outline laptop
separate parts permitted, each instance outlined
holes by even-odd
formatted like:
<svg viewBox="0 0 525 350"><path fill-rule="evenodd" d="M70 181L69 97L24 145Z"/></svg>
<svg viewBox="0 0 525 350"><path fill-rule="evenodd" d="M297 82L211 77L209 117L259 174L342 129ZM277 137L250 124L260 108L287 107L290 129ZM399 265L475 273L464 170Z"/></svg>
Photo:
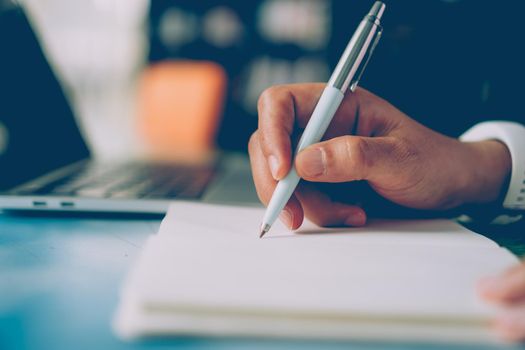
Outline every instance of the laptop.
<svg viewBox="0 0 525 350"><path fill-rule="evenodd" d="M65 211L164 214L172 200L200 201L222 203L253 203L257 201L246 155L223 154L212 162L201 165L191 165L132 162L104 164L93 159L77 125L75 117L66 97L43 52L27 18L20 6L9 6L0 10L0 211Z"/></svg>

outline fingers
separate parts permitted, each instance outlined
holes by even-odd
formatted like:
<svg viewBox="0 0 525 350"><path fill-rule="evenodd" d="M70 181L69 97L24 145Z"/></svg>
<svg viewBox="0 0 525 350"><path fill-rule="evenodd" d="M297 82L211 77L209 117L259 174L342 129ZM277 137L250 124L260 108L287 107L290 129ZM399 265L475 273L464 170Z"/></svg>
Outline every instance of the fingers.
<svg viewBox="0 0 525 350"><path fill-rule="evenodd" d="M258 103L259 119L259 128L250 141L250 156L257 193L262 202L267 204L278 180L282 179L290 170L292 158L292 147L291 136L295 128L301 129L305 127L326 84L293 84L273 87L265 91L261 96ZM368 136L381 136L384 116L394 107L361 88L346 96L334 117L325 135L327 139L350 134L354 132ZM357 226L365 223L367 217L361 209L331 201L329 197L318 192L315 196L300 191L301 201L294 196L287 205L283 220L290 223L289 227L297 228L303 220L304 210L308 211L307 215L316 223L323 226L344 224ZM362 151L356 152L350 147L342 148L336 143L330 143L331 147L321 149L329 163L321 163L327 170L321 173L328 176L304 176L304 178L317 181L337 182L365 178L364 171L371 167L361 166L374 158L357 158L367 153ZM354 162L353 173L343 172L346 167ZM354 148L367 146L348 139ZM352 150L352 158L345 155L348 150ZM341 159L346 163L336 164ZM372 146L380 144L376 142Z"/></svg>
<svg viewBox="0 0 525 350"><path fill-rule="evenodd" d="M508 341L516 342L525 340L525 305L522 304L504 311L494 319L493 324L493 328L496 334L501 338Z"/></svg>
<svg viewBox="0 0 525 350"><path fill-rule="evenodd" d="M300 202L306 217L318 226L328 227L329 226L363 226L366 222L366 213L359 207L332 201L326 194L315 189L307 184L300 184L296 192L296 195Z"/></svg>
<svg viewBox="0 0 525 350"><path fill-rule="evenodd" d="M288 172L291 166L292 148L290 137L296 125L299 129L305 127L324 88L325 84L292 84L272 87L264 91L258 101L259 124L258 129L263 154L265 159L269 164L269 168L274 179L282 179ZM327 138L351 133L354 127L354 123L359 102L360 101L373 95L363 90L359 90L346 97L334 117L326 134Z"/></svg>
<svg viewBox="0 0 525 350"><path fill-rule="evenodd" d="M525 341L525 264L523 263L511 268L499 276L486 278L480 281L478 288L480 295L485 299L492 302L505 305L499 315L497 315L493 322L493 329L500 338L510 341Z"/></svg>
<svg viewBox="0 0 525 350"><path fill-rule="evenodd" d="M296 192L289 201L280 217L284 224L291 229L295 229L299 228L303 221L305 215L314 223L320 226L363 226L366 222L366 214L361 208L332 201L328 195L305 184L300 184ZM261 201L266 205L270 200L277 183L270 175L269 167L264 158L260 144L259 134L256 131L252 136L249 143L249 151L254 181L257 193Z"/></svg>
<svg viewBox="0 0 525 350"><path fill-rule="evenodd" d="M482 297L490 301L498 303L510 303L525 300L525 264L516 265L499 276L486 278L481 281L478 287L480 293Z"/></svg>
<svg viewBox="0 0 525 350"><path fill-rule="evenodd" d="M267 205L270 200L276 185L277 181L273 179L270 173L269 166L263 155L260 143L259 133L255 132L250 139L248 147L252 171L254 182L258 196L262 203ZM301 205L295 196L293 194L280 217L284 224L291 229L296 229L302 224L303 218L303 211Z"/></svg>
<svg viewBox="0 0 525 350"><path fill-rule="evenodd" d="M270 170L272 177L276 180L282 179L290 169L292 149L290 137L293 131L295 115L295 108L293 96L289 92L277 87L268 89L260 96L258 104L259 124L258 129L261 149Z"/></svg>
<svg viewBox="0 0 525 350"><path fill-rule="evenodd" d="M370 137L342 136L310 146L297 155L295 164L299 175L305 180L317 182L343 182L359 180L366 180L373 181L392 173L399 167L406 152L401 152L400 142L392 138L384 137L368 138Z"/></svg>

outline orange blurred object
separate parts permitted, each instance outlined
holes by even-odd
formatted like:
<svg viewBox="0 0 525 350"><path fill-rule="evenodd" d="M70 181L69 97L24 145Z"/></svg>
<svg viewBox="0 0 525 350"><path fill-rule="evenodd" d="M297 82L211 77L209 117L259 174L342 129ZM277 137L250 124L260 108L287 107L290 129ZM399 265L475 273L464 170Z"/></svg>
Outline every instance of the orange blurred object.
<svg viewBox="0 0 525 350"><path fill-rule="evenodd" d="M213 62L191 61L166 61L149 66L143 73L140 81L138 99L138 125L139 131L146 143L148 157L159 160L168 161L193 161L205 158L213 153L218 126L222 112L227 81L226 74L221 66Z"/></svg>

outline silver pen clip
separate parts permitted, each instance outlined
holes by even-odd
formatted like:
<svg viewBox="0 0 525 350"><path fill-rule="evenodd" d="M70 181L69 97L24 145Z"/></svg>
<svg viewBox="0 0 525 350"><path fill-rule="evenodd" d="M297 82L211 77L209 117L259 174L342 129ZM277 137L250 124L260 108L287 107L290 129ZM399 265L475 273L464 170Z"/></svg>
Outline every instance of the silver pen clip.
<svg viewBox="0 0 525 350"><path fill-rule="evenodd" d="M349 88L352 93L355 90L364 71L371 57L373 52L377 45L381 37L383 29L382 26L378 26L377 30L374 37L373 42L369 47L365 54L365 56L361 62L361 63L357 70L355 75L350 84Z"/></svg>

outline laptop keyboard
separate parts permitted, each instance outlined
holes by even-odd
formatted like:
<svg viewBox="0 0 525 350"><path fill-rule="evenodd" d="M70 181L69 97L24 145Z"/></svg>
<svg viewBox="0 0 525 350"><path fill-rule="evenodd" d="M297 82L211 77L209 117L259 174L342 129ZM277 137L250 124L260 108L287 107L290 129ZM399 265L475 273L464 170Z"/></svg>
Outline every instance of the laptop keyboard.
<svg viewBox="0 0 525 350"><path fill-rule="evenodd" d="M175 198L194 199L200 198L206 187L213 177L215 170L214 166L153 165L149 164L128 164L117 166L112 166L90 163L72 175L53 182L31 192L34 194L64 196L76 196L98 198L130 199L137 198L162 199L171 199Z"/></svg>

